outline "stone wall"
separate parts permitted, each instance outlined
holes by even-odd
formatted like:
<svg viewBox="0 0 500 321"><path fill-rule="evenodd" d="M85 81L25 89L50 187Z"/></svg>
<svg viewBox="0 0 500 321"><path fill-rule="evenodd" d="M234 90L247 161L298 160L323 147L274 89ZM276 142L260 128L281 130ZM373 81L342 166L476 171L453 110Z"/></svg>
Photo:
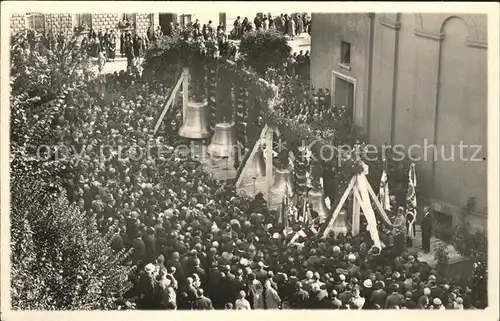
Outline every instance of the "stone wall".
<svg viewBox="0 0 500 321"><path fill-rule="evenodd" d="M452 216L455 222L459 216L462 208L470 197L476 197L477 215L470 219L472 228L477 229L486 225L487 203L486 169L487 149L487 16L476 14L421 14L399 13L369 15L365 14L312 14L311 83L316 88L330 88L336 98L336 88L332 73L338 72L356 81L354 116L355 124L364 127L370 142L379 146L386 142L404 148L416 163L420 196L428 200L418 205L431 205L435 211ZM345 69L339 63L342 41L350 42L351 46L351 65Z"/></svg>
<svg viewBox="0 0 500 321"><path fill-rule="evenodd" d="M57 33L61 31L65 33L72 32L73 28L73 14L44 14L45 24L45 29L48 31L52 30L52 32Z"/></svg>
<svg viewBox="0 0 500 321"><path fill-rule="evenodd" d="M136 33L140 35L141 36L146 36L147 31L150 25L154 24L154 21L150 21L152 20L152 15L147 13L138 13L140 14L136 14Z"/></svg>
<svg viewBox="0 0 500 321"><path fill-rule="evenodd" d="M98 31L102 29L104 33L107 30L118 30L118 26L120 19L120 15L116 13L101 13L97 14L92 14L92 29Z"/></svg>
<svg viewBox="0 0 500 321"><path fill-rule="evenodd" d="M26 29L26 15L24 14L12 14L11 18L10 19L10 23L11 33L13 34L17 33Z"/></svg>

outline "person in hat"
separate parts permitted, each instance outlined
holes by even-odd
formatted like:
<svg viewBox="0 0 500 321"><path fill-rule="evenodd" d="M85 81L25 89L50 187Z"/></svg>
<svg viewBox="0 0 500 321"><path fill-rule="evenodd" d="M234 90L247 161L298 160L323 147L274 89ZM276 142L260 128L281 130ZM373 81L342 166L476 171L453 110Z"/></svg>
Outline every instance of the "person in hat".
<svg viewBox="0 0 500 321"><path fill-rule="evenodd" d="M350 300L350 305L351 309L355 309L360 310L364 307L366 299L359 294L361 294L361 290L359 286L354 286L352 290L352 296Z"/></svg>
<svg viewBox="0 0 500 321"><path fill-rule="evenodd" d="M430 241L432 233L433 223L433 219L431 214L430 213L430 208L426 205L423 210L424 214L424 216L420 224L422 232L422 248L426 254L430 252Z"/></svg>
<svg viewBox="0 0 500 321"><path fill-rule="evenodd" d="M238 310L251 310L251 307L249 301L245 299L246 295L245 290L244 292L243 290L238 293L238 297L236 301L235 302L235 309Z"/></svg>
<svg viewBox="0 0 500 321"><path fill-rule="evenodd" d="M371 298L373 291L373 283L371 279L367 279L363 281L363 285L361 289L361 293L360 295L365 298L367 298L366 302L364 304L364 309L372 309L372 303L369 299Z"/></svg>
<svg viewBox="0 0 500 321"><path fill-rule="evenodd" d="M301 282L297 281L295 281L294 285L293 285L295 289L294 290L289 297L289 303L290 309L307 309L308 307L309 299L310 297L308 292L303 289L303 286Z"/></svg>
<svg viewBox="0 0 500 321"><path fill-rule="evenodd" d="M214 310L214 308L212 304L212 301L204 295L204 290L200 288L196 290L196 298L193 303L193 310Z"/></svg>
<svg viewBox="0 0 500 321"><path fill-rule="evenodd" d="M441 299L436 297L437 298L434 298L432 302L434 306L434 309L439 310L444 310L445 308L442 304L442 303Z"/></svg>
<svg viewBox="0 0 500 321"><path fill-rule="evenodd" d="M381 307L384 307L387 296L387 292L385 290L385 285L383 281L376 281L374 285L374 290L370 299L369 300L373 305L377 304Z"/></svg>
<svg viewBox="0 0 500 321"><path fill-rule="evenodd" d="M342 304L341 300L338 299L338 293L336 290L332 290L330 295L331 297L331 305L332 309L338 310L342 308Z"/></svg>
<svg viewBox="0 0 500 321"><path fill-rule="evenodd" d="M274 309L280 309L281 305L281 300L277 292L271 285L271 284L270 280L265 280L264 285L261 297L263 309L267 310Z"/></svg>
<svg viewBox="0 0 500 321"><path fill-rule="evenodd" d="M260 260L257 264L257 268L254 272L255 275L258 280L262 282L268 277L268 271L267 271L264 269L268 267L261 261Z"/></svg>

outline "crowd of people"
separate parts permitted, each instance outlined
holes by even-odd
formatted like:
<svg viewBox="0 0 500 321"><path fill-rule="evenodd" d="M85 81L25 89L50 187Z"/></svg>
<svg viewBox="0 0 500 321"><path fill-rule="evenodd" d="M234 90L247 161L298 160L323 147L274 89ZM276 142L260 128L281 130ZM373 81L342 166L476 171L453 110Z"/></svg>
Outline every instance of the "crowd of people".
<svg viewBox="0 0 500 321"><path fill-rule="evenodd" d="M98 63L99 71L103 71L105 63L109 61L114 62L116 57L117 46L119 43L119 50L122 58L127 57L127 66L134 66L143 55L149 43L149 38L135 33L133 36L130 30L126 30L120 31L119 39L114 29L107 30L99 29L96 33L96 30L90 29L81 41L81 48L87 52L89 56L97 59Z"/></svg>
<svg viewBox="0 0 500 321"><path fill-rule="evenodd" d="M65 121L56 128L63 142L80 150L86 148L82 158L74 159L67 173L67 190L69 199L91 215L96 215L100 232L107 233L111 228L115 234L110 245L115 252L128 248L134 249L129 264L137 265L139 273L128 296L137 299L138 309L165 309L194 310L227 309L247 310L252 309L468 309L474 306L469 288L450 284L429 266L395 245L396 241L388 232L384 239L386 247L378 256L372 250L373 243L364 223L358 236L338 234L323 239L310 230L306 230L298 223L287 229L280 221L278 212L269 209L261 192L251 199L238 195L232 186L217 180L205 172L199 162L191 158L184 158L175 147L181 142L176 133L182 119L179 106L173 110L158 135L153 135L152 129L171 88L145 81L137 70L129 66L126 72L103 75L96 80L88 82L89 86L71 98L76 108L66 110Z"/></svg>
<svg viewBox="0 0 500 321"><path fill-rule="evenodd" d="M291 14L293 15L282 14L273 18L270 14L266 15L262 14L257 14L252 22L245 16L242 21L239 15L233 24L233 29L231 32L231 38L235 40L241 39L245 32L256 30L264 30L273 29L289 36L293 40L295 36L299 36L303 33L308 33L310 36L311 30L311 17L305 13Z"/></svg>

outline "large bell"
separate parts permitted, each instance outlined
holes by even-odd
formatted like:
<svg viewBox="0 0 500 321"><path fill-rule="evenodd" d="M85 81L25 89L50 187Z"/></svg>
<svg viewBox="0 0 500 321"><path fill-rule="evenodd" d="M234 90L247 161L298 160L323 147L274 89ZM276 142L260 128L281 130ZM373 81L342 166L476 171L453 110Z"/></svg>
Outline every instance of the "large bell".
<svg viewBox="0 0 500 321"><path fill-rule="evenodd" d="M339 235L341 233L345 236L347 233L349 229L347 225L347 213L345 210L341 210L338 215L333 225L332 231L333 231L335 236Z"/></svg>
<svg viewBox="0 0 500 321"><path fill-rule="evenodd" d="M179 135L182 137L192 139L204 139L210 137L209 126L209 110L207 102L200 103L191 101L189 101L186 110L185 121L179 131Z"/></svg>
<svg viewBox="0 0 500 321"><path fill-rule="evenodd" d="M256 179L261 178L266 176L265 166L265 161L263 152L261 148L258 148L253 158L249 160L247 164L245 165L246 167L242 174L244 178L248 178L253 179L254 176Z"/></svg>
<svg viewBox="0 0 500 321"><path fill-rule="evenodd" d="M275 173L274 174L274 182L271 188L271 192L280 195L285 193L285 190L288 190L288 195L289 197L293 197L293 193L292 176L290 169L276 169Z"/></svg>
<svg viewBox="0 0 500 321"><path fill-rule="evenodd" d="M211 143L208 147L208 154L212 156L219 157L231 157L237 154L237 147L235 134L234 129L234 123L219 123L215 125L215 129L214 133L212 137Z"/></svg>
<svg viewBox="0 0 500 321"><path fill-rule="evenodd" d="M327 216L329 211L327 205L326 207L325 198L323 193L324 192L311 190L308 194L308 199L310 203L312 206L313 210L317 212L320 220L320 222L324 222Z"/></svg>

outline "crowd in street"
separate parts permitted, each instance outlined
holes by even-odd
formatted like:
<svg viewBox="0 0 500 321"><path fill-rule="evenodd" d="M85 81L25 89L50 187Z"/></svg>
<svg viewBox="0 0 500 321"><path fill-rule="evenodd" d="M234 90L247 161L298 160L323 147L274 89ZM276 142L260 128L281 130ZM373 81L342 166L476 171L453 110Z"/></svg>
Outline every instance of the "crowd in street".
<svg viewBox="0 0 500 321"><path fill-rule="evenodd" d="M373 242L364 224L359 235L341 234L323 239L297 223L286 234L278 212L269 209L263 195L259 193L250 199L237 195L233 187L215 179L205 172L199 162L190 158L185 159L173 148L180 142L177 133L181 119L179 105L168 117L158 136L153 135L152 129L160 112L159 108L169 96L170 88L145 82L133 67L124 72L103 75L74 97L75 109L66 109L65 122L57 128L67 145L86 149L83 158L71 164L67 180L68 198L89 214L97 217L99 229L103 233L113 230L114 236L110 246L116 251L128 248L134 249L129 264L137 265L139 273L129 297L137 298L138 309L165 309L194 310L227 309L245 310L254 309L468 309L473 307L470 289L448 283L437 272L404 251L390 232L383 238L386 247L378 256L371 251ZM102 154L101 146L112 146Z"/></svg>

